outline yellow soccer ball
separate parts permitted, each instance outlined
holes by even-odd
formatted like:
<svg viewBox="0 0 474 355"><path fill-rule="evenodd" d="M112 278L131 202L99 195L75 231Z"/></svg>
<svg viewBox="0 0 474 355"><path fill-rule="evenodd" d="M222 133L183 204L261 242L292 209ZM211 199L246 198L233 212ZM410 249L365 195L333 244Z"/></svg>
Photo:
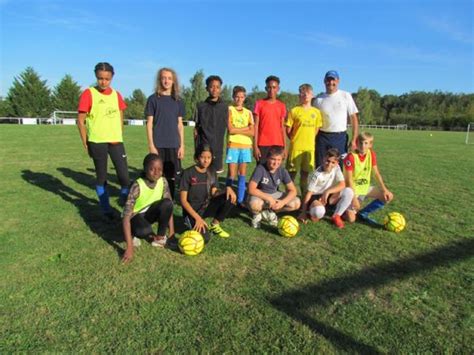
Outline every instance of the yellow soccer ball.
<svg viewBox="0 0 474 355"><path fill-rule="evenodd" d="M204 247L204 240L202 235L198 232L194 230L189 230L183 233L179 239L178 245L181 252L186 255L193 256L201 253Z"/></svg>
<svg viewBox="0 0 474 355"><path fill-rule="evenodd" d="M295 237L299 230L299 224L297 220L292 216L288 215L281 217L278 222L278 230L280 234L284 237L290 238Z"/></svg>
<svg viewBox="0 0 474 355"><path fill-rule="evenodd" d="M390 231L398 233L402 231L406 227L406 223L405 219L403 215L397 212L391 212L386 215L384 219L384 224L386 229Z"/></svg>

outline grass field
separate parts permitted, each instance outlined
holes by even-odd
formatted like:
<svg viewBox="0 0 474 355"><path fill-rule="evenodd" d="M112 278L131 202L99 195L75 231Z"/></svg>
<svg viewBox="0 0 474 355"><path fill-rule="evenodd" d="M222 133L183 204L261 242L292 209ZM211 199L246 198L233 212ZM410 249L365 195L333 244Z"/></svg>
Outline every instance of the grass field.
<svg viewBox="0 0 474 355"><path fill-rule="evenodd" d="M0 125L0 236L1 240L0 263L1 292L0 352L115 352L119 353L194 352L302 352L307 353L368 352L421 352L474 353L473 287L474 223L474 146L465 146L463 133L399 131L375 131L375 145L381 171L396 198L378 217L389 211L400 211L408 221L407 229L398 235L357 223L339 231L326 221L304 227L295 239L284 239L269 228L254 231L249 225L249 217L237 211L224 225L233 232L230 239L213 239L200 256L190 258L168 249L156 249L145 243L137 249L132 264L122 265L119 257L124 247L120 226L103 223L96 202L92 164L83 150L76 127ZM125 137L132 176L136 177L147 149L144 127L126 127ZM109 169L114 207L118 193L114 171ZM188 148L184 166L190 166L192 151ZM185 133L190 147L190 130ZM177 224L181 212L176 207Z"/></svg>

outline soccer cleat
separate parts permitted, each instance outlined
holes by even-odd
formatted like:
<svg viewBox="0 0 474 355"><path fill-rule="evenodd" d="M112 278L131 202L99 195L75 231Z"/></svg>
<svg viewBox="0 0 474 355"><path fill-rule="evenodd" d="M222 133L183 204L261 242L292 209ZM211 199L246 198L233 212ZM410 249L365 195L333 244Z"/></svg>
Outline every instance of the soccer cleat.
<svg viewBox="0 0 474 355"><path fill-rule="evenodd" d="M334 214L331 219L335 226L340 229L344 228L344 223L340 215Z"/></svg>
<svg viewBox="0 0 474 355"><path fill-rule="evenodd" d="M260 223L262 219L262 213L256 213L258 214L254 214L252 219L251 224L253 228L260 228Z"/></svg>
<svg viewBox="0 0 474 355"><path fill-rule="evenodd" d="M222 238L227 238L231 235L224 230L223 230L220 224L211 224L211 226L209 228L210 231L215 234Z"/></svg>
<svg viewBox="0 0 474 355"><path fill-rule="evenodd" d="M153 236L151 245L154 247L159 247L164 248L166 244L167 238L166 236Z"/></svg>
<svg viewBox="0 0 474 355"><path fill-rule="evenodd" d="M277 226L278 224L278 218L275 212L274 212L270 210L265 210L262 212L262 216L263 220L269 223L269 225L273 226Z"/></svg>

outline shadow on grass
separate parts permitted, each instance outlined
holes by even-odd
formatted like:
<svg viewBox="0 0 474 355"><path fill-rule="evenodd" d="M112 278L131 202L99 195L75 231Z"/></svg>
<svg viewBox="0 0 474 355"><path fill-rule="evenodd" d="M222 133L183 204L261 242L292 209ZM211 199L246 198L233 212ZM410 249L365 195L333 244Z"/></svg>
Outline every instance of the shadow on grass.
<svg viewBox="0 0 474 355"><path fill-rule="evenodd" d="M270 303L276 308L282 312L310 327L313 331L322 335L342 350L351 352L355 351L365 353L380 353L375 347L364 343L353 338L347 334L310 317L306 313L310 307L325 306L333 303L334 299L371 288L382 286L396 280L402 280L423 272L439 267L445 267L451 264L468 259L474 256L474 239L463 239L435 249L429 252L397 260L397 261L381 263L344 276L338 277L316 284L284 293L277 297L270 299Z"/></svg>
<svg viewBox="0 0 474 355"><path fill-rule="evenodd" d="M124 251L118 243L123 241L121 224L117 221L112 223L107 221L101 214L97 201L86 196L65 185L61 180L47 173L35 172L28 170L22 170L22 178L27 182L59 196L64 200L75 206L78 210L81 217L88 226L92 232L99 236L116 250L119 258ZM85 174L76 176L85 181L89 181L89 176ZM114 213L119 214L118 210L114 210Z"/></svg>

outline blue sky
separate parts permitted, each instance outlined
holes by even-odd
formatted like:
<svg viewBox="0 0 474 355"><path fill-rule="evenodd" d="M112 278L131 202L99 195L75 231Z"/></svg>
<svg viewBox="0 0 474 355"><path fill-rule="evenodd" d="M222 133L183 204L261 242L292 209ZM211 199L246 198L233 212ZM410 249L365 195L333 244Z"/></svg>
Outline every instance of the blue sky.
<svg viewBox="0 0 474 355"><path fill-rule="evenodd" d="M375 89L382 94L400 94L414 90L462 92L474 92L473 65L474 61L473 4L472 0L430 1L411 0L387 1L278 1L225 1L126 1L50 1L0 0L1 19L0 24L0 96L5 96L14 78L31 65L52 88L66 74L70 74L84 88L94 82L93 68L98 61L109 61L115 68L114 87L128 97L136 87L148 94L152 92L157 70L164 65L175 68L182 83L188 85L190 77L199 69L203 69L206 75L219 74L227 85L243 85L249 90L256 85L263 89L265 77L271 74L281 77L282 90L295 92L301 83L310 82L317 92L323 90L322 77L328 69L338 70L341 76L341 88L354 92L360 87Z"/></svg>

